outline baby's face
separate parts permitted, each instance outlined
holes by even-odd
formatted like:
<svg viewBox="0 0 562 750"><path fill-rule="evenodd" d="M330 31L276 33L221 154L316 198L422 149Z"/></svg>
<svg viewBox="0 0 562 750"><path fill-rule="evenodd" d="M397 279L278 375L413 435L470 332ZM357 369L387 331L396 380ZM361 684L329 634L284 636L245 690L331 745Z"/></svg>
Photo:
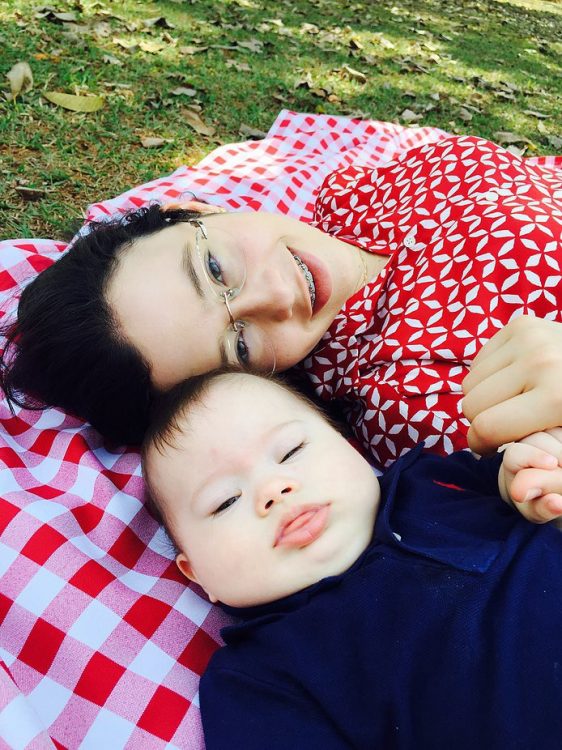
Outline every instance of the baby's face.
<svg viewBox="0 0 562 750"><path fill-rule="evenodd" d="M351 566L371 540L379 498L379 485L371 467L355 449L315 411L279 385L247 375L230 375L220 378L180 422L181 434L174 434L174 449L166 445L163 454L151 446L147 458L147 467L181 551L177 559L181 571L204 588L212 601L218 600L233 606L249 606L275 600L307 587L325 577L339 574Z"/></svg>

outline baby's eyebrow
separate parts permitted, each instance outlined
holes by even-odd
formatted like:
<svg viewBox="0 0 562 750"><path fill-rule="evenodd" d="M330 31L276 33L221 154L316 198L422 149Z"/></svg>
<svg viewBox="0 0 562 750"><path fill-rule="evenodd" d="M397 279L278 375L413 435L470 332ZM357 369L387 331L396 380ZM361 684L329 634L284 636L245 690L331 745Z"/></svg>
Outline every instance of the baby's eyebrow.
<svg viewBox="0 0 562 750"><path fill-rule="evenodd" d="M202 299L204 298L204 294L202 286L193 263L193 252L189 242L186 242L182 252L182 259L181 263L182 267L187 273L188 276L192 282L197 295Z"/></svg>

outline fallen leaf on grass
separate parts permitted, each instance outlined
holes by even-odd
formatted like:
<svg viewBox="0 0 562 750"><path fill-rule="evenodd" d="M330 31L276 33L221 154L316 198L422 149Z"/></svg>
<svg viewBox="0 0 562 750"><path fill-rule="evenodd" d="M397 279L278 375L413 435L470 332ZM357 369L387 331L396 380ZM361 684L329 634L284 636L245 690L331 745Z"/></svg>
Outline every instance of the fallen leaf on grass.
<svg viewBox="0 0 562 750"><path fill-rule="evenodd" d="M367 83L367 77L361 72L350 67L350 66L343 64L342 69L347 75L351 79L363 84Z"/></svg>
<svg viewBox="0 0 562 750"><path fill-rule="evenodd" d="M123 66L124 63L116 57L106 54L102 56L102 62L106 64L109 64L119 66Z"/></svg>
<svg viewBox="0 0 562 750"><path fill-rule="evenodd" d="M458 114L459 118L465 122L470 122L473 118L473 117L472 113L467 110L466 108L462 107L459 112Z"/></svg>
<svg viewBox="0 0 562 750"><path fill-rule="evenodd" d="M141 50L148 53L153 54L160 52L166 48L166 46L164 43L153 40L141 40L138 45Z"/></svg>
<svg viewBox="0 0 562 750"><path fill-rule="evenodd" d="M140 141L143 148L154 148L173 142L173 139L156 137L147 136L149 137L141 137Z"/></svg>
<svg viewBox="0 0 562 750"><path fill-rule="evenodd" d="M45 20L57 23L74 22L77 20L75 13L69 12L55 12L52 8L45 6L36 10L35 17L38 18L44 18Z"/></svg>
<svg viewBox="0 0 562 750"><path fill-rule="evenodd" d="M182 112L185 122L198 133L202 135L211 136L215 134L215 128L203 122L203 121L195 111L187 109Z"/></svg>
<svg viewBox="0 0 562 750"><path fill-rule="evenodd" d="M509 145L506 150L512 154L520 158L524 156L526 148L521 149L514 145Z"/></svg>
<svg viewBox="0 0 562 750"><path fill-rule="evenodd" d="M163 16L158 16L160 17L144 19L142 22L144 26L148 28L157 27L172 29L176 27Z"/></svg>
<svg viewBox="0 0 562 750"><path fill-rule="evenodd" d="M252 140L260 140L266 137L266 132L252 127L245 124L240 124L239 131L240 135L244 136Z"/></svg>
<svg viewBox="0 0 562 750"><path fill-rule="evenodd" d="M234 60L228 59L225 62L227 68L233 68L239 72L251 72L251 68L249 64L245 62L239 62Z"/></svg>
<svg viewBox="0 0 562 750"><path fill-rule="evenodd" d="M554 148L558 149L562 148L562 138L558 136L552 135L548 135L547 139L550 145Z"/></svg>
<svg viewBox="0 0 562 750"><path fill-rule="evenodd" d="M35 188L31 188L26 186L16 186L15 190L22 199L26 201L31 202L38 201L42 199L46 196L46 190L42 189Z"/></svg>
<svg viewBox="0 0 562 750"><path fill-rule="evenodd" d="M242 49L246 49L255 53L261 54L263 51L263 42L257 39L251 39L247 41L237 41L237 46Z"/></svg>
<svg viewBox="0 0 562 750"><path fill-rule="evenodd" d="M405 109L399 116L402 121L406 123L417 122L422 119L422 114L416 113L409 109Z"/></svg>
<svg viewBox="0 0 562 750"><path fill-rule="evenodd" d="M193 97L197 95L197 91L195 89L181 86L172 90L170 93L175 96L179 96L183 95L186 96Z"/></svg>
<svg viewBox="0 0 562 750"><path fill-rule="evenodd" d="M534 117L540 120L548 119L551 115L546 114L533 110L523 110L523 113Z"/></svg>
<svg viewBox="0 0 562 750"><path fill-rule="evenodd" d="M496 131L493 135L496 142L501 145L521 143L531 144L531 141L525 137L508 131Z"/></svg>
<svg viewBox="0 0 562 750"><path fill-rule="evenodd" d="M79 96L68 94L61 92L48 91L43 93L44 98L56 105L75 112L91 113L97 111L104 106L104 98L96 96Z"/></svg>
<svg viewBox="0 0 562 750"><path fill-rule="evenodd" d="M137 48L138 44L136 41L124 38L118 37L113 37L112 42L117 45L127 50L132 50Z"/></svg>
<svg viewBox="0 0 562 750"><path fill-rule="evenodd" d="M179 48L179 53L187 55L193 55L207 51L209 47L207 46L183 46Z"/></svg>
<svg viewBox="0 0 562 750"><path fill-rule="evenodd" d="M6 75L9 81L11 90L11 98L13 99L17 97L20 93L24 93L33 87L33 77L31 69L27 62L19 62L14 65Z"/></svg>

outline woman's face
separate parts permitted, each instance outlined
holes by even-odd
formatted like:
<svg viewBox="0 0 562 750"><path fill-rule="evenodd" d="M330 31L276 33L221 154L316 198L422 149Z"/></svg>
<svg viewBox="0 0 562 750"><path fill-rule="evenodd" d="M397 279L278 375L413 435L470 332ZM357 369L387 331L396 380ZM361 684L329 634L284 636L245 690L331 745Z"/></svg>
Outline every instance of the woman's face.
<svg viewBox="0 0 562 750"><path fill-rule="evenodd" d="M270 371L286 370L302 359L314 348L348 297L353 293L357 278L357 257L354 249L299 221L267 213L227 213L202 216L201 229L190 223L179 223L137 241L120 255L118 265L108 285L107 298L124 335L141 353L150 364L153 384L164 391L187 377L207 372L227 363ZM227 307L224 297L227 289L234 290Z"/></svg>

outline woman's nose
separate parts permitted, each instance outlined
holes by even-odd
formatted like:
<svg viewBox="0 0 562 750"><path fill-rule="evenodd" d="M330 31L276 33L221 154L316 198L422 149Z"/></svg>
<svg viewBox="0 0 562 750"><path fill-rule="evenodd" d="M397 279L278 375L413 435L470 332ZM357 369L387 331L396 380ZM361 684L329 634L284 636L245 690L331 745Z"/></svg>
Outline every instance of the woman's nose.
<svg viewBox="0 0 562 750"><path fill-rule="evenodd" d="M297 488L297 484L295 480L285 477L279 476L264 481L258 489L256 497L256 510L259 516L266 516L274 505L287 499Z"/></svg>
<svg viewBox="0 0 562 750"><path fill-rule="evenodd" d="M230 304L233 316L237 319L243 320L249 318L257 323L262 319L278 322L282 322L292 317L296 291L276 270L268 269L259 276L252 273L247 279L241 291Z"/></svg>

